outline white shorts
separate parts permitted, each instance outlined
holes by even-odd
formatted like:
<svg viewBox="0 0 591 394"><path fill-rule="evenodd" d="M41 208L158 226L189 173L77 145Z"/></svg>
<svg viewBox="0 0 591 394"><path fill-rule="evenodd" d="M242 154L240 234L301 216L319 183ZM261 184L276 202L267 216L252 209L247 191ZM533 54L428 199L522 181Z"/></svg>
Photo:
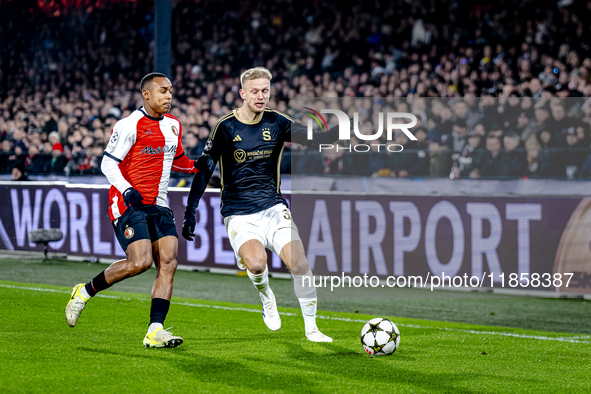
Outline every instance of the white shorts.
<svg viewBox="0 0 591 394"><path fill-rule="evenodd" d="M279 255L284 246L290 242L300 240L297 228L292 218L291 213L287 207L283 204L278 204L270 208L253 214L245 215L236 215L225 218L224 222L230 242L236 256L237 264L240 269L246 269L239 254L240 247L246 242L254 239L260 241L263 246L275 253Z"/></svg>

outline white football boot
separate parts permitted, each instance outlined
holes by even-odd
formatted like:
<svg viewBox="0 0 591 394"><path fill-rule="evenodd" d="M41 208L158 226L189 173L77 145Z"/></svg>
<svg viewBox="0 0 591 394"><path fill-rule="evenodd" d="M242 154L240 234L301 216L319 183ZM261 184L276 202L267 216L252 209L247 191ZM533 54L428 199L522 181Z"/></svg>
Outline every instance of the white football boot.
<svg viewBox="0 0 591 394"><path fill-rule="evenodd" d="M66 307L65 311L67 324L71 327L73 327L76 325L80 315L89 299L83 297L79 290L85 286L84 282L74 286L72 290L71 297Z"/></svg>
<svg viewBox="0 0 591 394"><path fill-rule="evenodd" d="M143 341L144 347L155 348L172 348L179 347L183 343L183 339L181 337L173 335L170 331L158 327L151 332L147 333Z"/></svg>
<svg viewBox="0 0 591 394"><path fill-rule="evenodd" d="M316 326L310 328L306 328L306 337L308 341L315 342L333 342L333 339L322 333L319 330Z"/></svg>
<svg viewBox="0 0 591 394"><path fill-rule="evenodd" d="M278 331L281 327L281 321L277 307L275 296L271 291L271 297L267 299L267 298L260 294L262 303L263 317L264 322L269 329L273 331Z"/></svg>

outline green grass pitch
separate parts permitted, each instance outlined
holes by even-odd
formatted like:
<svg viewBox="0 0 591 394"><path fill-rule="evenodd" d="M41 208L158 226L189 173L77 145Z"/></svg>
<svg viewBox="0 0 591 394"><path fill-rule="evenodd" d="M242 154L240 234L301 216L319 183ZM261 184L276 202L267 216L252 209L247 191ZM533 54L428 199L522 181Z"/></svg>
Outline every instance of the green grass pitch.
<svg viewBox="0 0 591 394"><path fill-rule="evenodd" d="M326 299L324 303L331 311L321 308L318 324L321 330L335 339L334 343L318 344L307 342L304 337L302 317L298 308L281 308L281 305L294 305L288 292L289 281L271 280L278 297L283 325L279 332L271 332L264 326L259 306L243 302L255 302L256 293L248 279L219 275L179 272L172 306L165 326L174 326L173 332L184 337L185 343L178 349L145 349L142 345L149 313L149 293L153 272L123 282L89 303L75 329L65 324L64 311L72 284L86 280L107 266L63 261L41 264L39 260L24 262L5 259L0 262L0 393L40 392L55 393L78 393L255 392L334 393L338 392L455 393L494 393L589 392L591 387L591 336L586 335L584 326L589 320L589 303L576 300L531 300L537 311L567 310L581 314L582 323L571 330L550 326L556 332L415 319L392 313L397 303L414 305L415 301L390 299L389 303L370 299L352 300L355 308L381 308L388 314L338 311L347 301ZM359 333L365 321L377 316L388 317L400 327L401 345L392 356L369 358L362 350ZM496 304L497 315L517 328L502 305L509 299L483 298L464 301L469 305L484 306L482 315ZM416 300L434 307L443 302L450 311L459 300ZM202 290L223 301L198 299ZM219 283L225 283L225 293L215 293ZM235 297L242 297L243 303L226 301ZM468 317L478 313L465 307ZM403 314L410 315L413 309L406 309Z"/></svg>

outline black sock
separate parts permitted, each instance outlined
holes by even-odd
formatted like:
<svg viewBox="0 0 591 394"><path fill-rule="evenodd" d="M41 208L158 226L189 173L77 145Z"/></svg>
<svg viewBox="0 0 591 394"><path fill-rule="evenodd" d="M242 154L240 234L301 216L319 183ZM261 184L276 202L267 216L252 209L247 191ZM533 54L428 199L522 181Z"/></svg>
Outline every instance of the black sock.
<svg viewBox="0 0 591 394"><path fill-rule="evenodd" d="M89 282L85 285L86 290L90 296L95 296L99 292L104 290L112 286L112 284L107 284L104 273L104 270Z"/></svg>
<svg viewBox="0 0 591 394"><path fill-rule="evenodd" d="M169 309L170 305L170 301L165 299L158 298L154 298L151 302L150 320L150 324L154 323L158 323L163 324Z"/></svg>

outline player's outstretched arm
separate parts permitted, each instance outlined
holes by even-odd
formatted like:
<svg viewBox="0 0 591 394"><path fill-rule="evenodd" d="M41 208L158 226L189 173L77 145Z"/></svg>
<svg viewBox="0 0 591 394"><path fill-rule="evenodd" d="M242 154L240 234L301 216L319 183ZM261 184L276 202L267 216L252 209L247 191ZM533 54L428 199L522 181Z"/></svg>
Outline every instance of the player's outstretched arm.
<svg viewBox="0 0 591 394"><path fill-rule="evenodd" d="M195 211L211 177L216 165L215 161L207 154L203 154L199 159L195 161L195 167L197 171L194 177L187 201L187 205L185 211L182 232L183 237L192 242L194 238L194 231L196 222L195 215Z"/></svg>
<svg viewBox="0 0 591 394"><path fill-rule="evenodd" d="M175 157L172 164L172 170L176 172L187 173L196 173L197 171L195 166L196 160L190 160L183 151L179 156Z"/></svg>

